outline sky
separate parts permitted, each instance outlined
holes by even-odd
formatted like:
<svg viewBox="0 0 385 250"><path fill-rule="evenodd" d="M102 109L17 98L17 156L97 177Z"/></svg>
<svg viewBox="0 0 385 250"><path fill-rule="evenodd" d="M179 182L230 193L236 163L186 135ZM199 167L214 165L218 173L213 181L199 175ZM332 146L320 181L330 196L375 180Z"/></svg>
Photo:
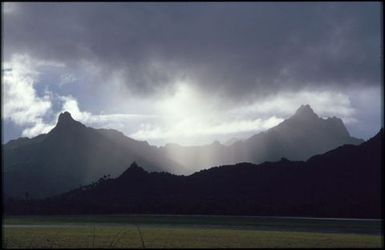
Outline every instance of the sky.
<svg viewBox="0 0 385 250"><path fill-rule="evenodd" d="M116 129L128 136L158 146L170 143L185 145L208 144L216 140L223 143L232 138L245 138L274 126L293 114L301 104L309 104L320 117L336 116L342 119L352 136L367 139L376 134L382 125L382 64L383 58L381 25L382 15L380 2L257 3L222 3L218 2L206 3L78 3L74 2L40 3L2 2L2 107L3 143L19 137L31 137L48 132L54 127L61 112L69 111L75 119L91 127Z"/></svg>

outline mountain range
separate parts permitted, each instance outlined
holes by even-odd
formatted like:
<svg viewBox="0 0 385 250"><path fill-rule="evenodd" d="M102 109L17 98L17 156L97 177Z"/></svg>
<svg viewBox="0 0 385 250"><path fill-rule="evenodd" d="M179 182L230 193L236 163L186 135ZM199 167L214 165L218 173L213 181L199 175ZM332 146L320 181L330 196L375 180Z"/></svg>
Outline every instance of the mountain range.
<svg viewBox="0 0 385 250"><path fill-rule="evenodd" d="M197 171L214 166L243 162L260 163L267 161L275 161L284 157L290 160L298 161L307 159L313 155L322 153L345 144L361 144L363 140L351 137L341 119L335 117L324 119L315 114L309 105L302 105L295 114L276 126L264 132L259 133L243 141L235 141L229 145L223 145L217 142L209 145L189 147L172 144L161 147L151 146L147 142L131 139L120 132L112 129L96 129L88 127L73 119L68 111L60 114L57 124L49 133L40 135L31 139L21 138L9 142L3 145L4 167L4 190L6 195L12 197L45 197L67 191L95 181L104 176L118 177L134 160L147 171L189 175Z"/></svg>
<svg viewBox="0 0 385 250"><path fill-rule="evenodd" d="M57 124L48 134L40 135L31 139L23 138L9 142L3 146L4 160L4 188L7 195L15 197L23 197L27 192L32 197L42 197L66 191L96 180L105 175L117 176L123 172L132 161L136 161L150 171L170 171L174 169L182 169L182 167L165 156L154 146L150 146L147 142L134 140L115 130L109 129L96 129L88 127L79 122L74 120L68 112L63 112L59 117Z"/></svg>
<svg viewBox="0 0 385 250"><path fill-rule="evenodd" d="M293 115L276 126L242 141L234 141L228 146L215 142L209 145L185 147L174 144L169 144L164 147L160 148L166 155L175 161L189 169L191 173L212 166L228 164L233 164L241 162L261 163L265 161L276 161L283 157L292 160L305 160L314 155L322 153L345 144L351 144L356 145L362 143L364 140L351 137L342 120L335 117L324 119L317 116L309 105L302 105Z"/></svg>
<svg viewBox="0 0 385 250"><path fill-rule="evenodd" d="M40 200L15 201L10 199L6 202L5 212L15 214L65 214L142 213L171 214L204 214L282 216L338 217L349 218L382 218L381 210L382 184L381 180L382 166L381 150L383 145L384 133L382 128L379 133L369 140L359 145L344 145L320 155L316 155L305 161L290 161L284 158L275 162L267 162L257 165L250 163L241 163L202 170L188 176L180 176L167 173L148 172L134 163L117 178L104 178L95 183L52 197Z"/></svg>

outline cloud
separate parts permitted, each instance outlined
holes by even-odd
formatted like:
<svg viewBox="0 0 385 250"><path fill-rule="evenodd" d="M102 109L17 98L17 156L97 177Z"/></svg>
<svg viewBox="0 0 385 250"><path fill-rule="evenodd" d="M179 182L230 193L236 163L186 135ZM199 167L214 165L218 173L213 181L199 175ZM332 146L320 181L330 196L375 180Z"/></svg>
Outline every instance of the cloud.
<svg viewBox="0 0 385 250"><path fill-rule="evenodd" d="M7 15L4 21L4 40L5 58L15 52L25 52L35 57L59 60L75 68L80 67L85 62L100 68L100 76L107 80L119 73L122 84L133 94L146 96L159 93L183 77L193 80L199 88L214 95L221 95L236 101L240 97L250 99L285 90L297 90L307 86L327 85L333 88L343 89L350 86L363 85L379 85L381 77L381 3L181 3L175 4L161 3L19 3L14 5L17 10Z"/></svg>
<svg viewBox="0 0 385 250"><path fill-rule="evenodd" d="M353 106L350 96L341 92L336 92L318 89L305 89L295 92L282 92L259 99L252 102L239 102L237 106L233 107L224 105L219 101L211 98L209 94L204 94L197 91L197 89L189 85L185 82L181 82L177 84L176 92L172 95L160 100L157 104L160 119L164 117L163 121L156 120L152 123L142 123L138 130L130 134L130 136L137 139L154 141L179 142L183 141L184 144L195 144L195 138L206 138L206 140L197 141L208 143L213 140L223 139L231 136L248 135L254 134L275 126L295 113L299 106L303 104L310 104L316 113L322 117L329 117L336 116L342 118L346 124L353 124L358 122L356 115L357 108Z"/></svg>
<svg viewBox="0 0 385 250"><path fill-rule="evenodd" d="M24 135L32 136L53 126L60 111L69 110L75 118L90 126L115 128L138 138L164 138L153 143L163 144L167 138L178 141L178 136L185 137L185 143L192 143L194 135L204 138L199 142L222 138L225 132L243 135L257 131L289 116L302 104L310 104L320 116L339 116L355 131L369 137L380 122L380 96L375 94L381 84L381 3L126 3L25 3L4 3L3 36L3 60L8 63L3 69L4 89L4 118L24 128ZM182 136L180 130L186 130Z"/></svg>
<svg viewBox="0 0 385 250"><path fill-rule="evenodd" d="M22 136L31 138L41 134L45 134L47 133L52 129L53 129L55 125L53 124L48 124L42 121L44 120L41 119L37 119L33 125L32 127L28 127L23 130L22 132Z"/></svg>
<svg viewBox="0 0 385 250"><path fill-rule="evenodd" d="M62 85L72 83L76 81L77 80L75 76L73 74L69 73L65 73L60 76L60 80L59 85Z"/></svg>
<svg viewBox="0 0 385 250"><path fill-rule="evenodd" d="M264 120L263 119L245 120L232 121L215 125L213 125L202 123L198 123L182 122L175 125L175 127L169 128L166 131L159 127L152 126L151 124L142 124L141 128L129 136L141 140L161 139L168 142L173 141L177 138L183 140L202 137L224 136L223 135L227 137L231 135L247 132L253 132L253 133L268 129L278 124L284 119L273 116ZM206 143L211 141L206 140Z"/></svg>
<svg viewBox="0 0 385 250"><path fill-rule="evenodd" d="M37 66L47 65L48 63L39 62L34 64L29 57L19 55L12 57L11 61L4 63L4 67L10 69L3 72L3 96L4 100L3 111L3 119L7 119L21 126L39 124L39 129L34 129L41 131L45 130L44 126L42 126L42 118L50 109L52 104L49 95L39 96L36 93L34 86L39 74L37 70Z"/></svg>
<svg viewBox="0 0 385 250"><path fill-rule="evenodd" d="M267 121L262 121L261 119L257 119L248 121L239 121L227 122L215 125L203 123L191 123L187 121L180 122L173 127L163 128L149 124L142 124L139 130L129 135L134 139L156 141L160 139L163 143L168 142L176 142L187 145L195 145L198 138L199 139L204 138L204 143L209 143L216 138L221 138L221 136L227 136L247 132L257 132L275 125L283 120L273 117ZM270 121L274 121L273 125ZM198 140L199 142L203 141Z"/></svg>
<svg viewBox="0 0 385 250"><path fill-rule="evenodd" d="M70 112L72 117L76 120L88 125L95 127L109 128L120 129L124 129L125 127L124 123L130 122L135 119L144 120L158 117L156 115L138 114L93 114L89 112L80 110L78 102L73 96L62 96L58 98L62 101L62 109L58 114L66 111Z"/></svg>
<svg viewBox="0 0 385 250"><path fill-rule="evenodd" d="M63 64L51 61L45 61L36 59L24 54L15 54L10 61L4 62L4 69L2 69L3 91L3 112L2 119L12 122L23 129L21 135L28 137L33 137L43 133L49 132L55 125L60 113L65 111L69 111L75 119L92 126L119 129L126 129L126 123L135 120L144 120L153 119L155 115L143 114L94 114L80 109L77 99L70 95L64 96L52 92L46 89L42 96L37 93L36 86L41 82L42 73L53 67L66 68ZM53 107L55 102L59 102L60 109L54 110Z"/></svg>
<svg viewBox="0 0 385 250"><path fill-rule="evenodd" d="M232 109L230 112L237 116L263 116L273 114L281 115L283 117L287 117L293 114L300 105L309 104L320 117L327 117L336 116L341 118L346 121L352 121L353 117L356 113L354 107L353 109L350 96L341 92L313 89L305 89L295 92L283 92L268 96L246 105Z"/></svg>
<svg viewBox="0 0 385 250"><path fill-rule="evenodd" d="M378 96L379 90L375 86L365 91L353 90L342 92L331 91L324 88L305 88L300 91L293 92L285 91L266 96L252 101L239 101L237 106L233 106L222 99L200 91L199 87L192 81L186 78L175 82L172 91L166 91L155 100L148 98L133 98L130 105L136 105L138 113L119 113L97 114L80 107L77 99L71 95L65 95L53 94L49 91L44 92L42 96L38 95L35 88L41 77L41 71L45 71L49 67L64 67L56 62L40 61L24 55L17 55L10 62L6 62L3 72L4 88L4 119L12 121L17 125L23 127L22 136L32 137L42 133L46 133L53 128L61 112L69 111L75 119L89 126L99 128L111 128L119 130L136 139L149 141L154 144L161 145L167 142L174 142L190 145L208 143L214 140L219 140L223 141L232 136L243 138L275 126L286 118L292 115L301 104L310 104L318 115L323 117L334 116L341 117L347 125L355 124L356 128L372 135L362 127L366 127L358 114L365 113L372 121L379 112ZM142 105L147 107L146 113L141 109ZM53 104L58 102L58 108L53 109ZM370 110L372 106L377 106L377 110Z"/></svg>
<svg viewBox="0 0 385 250"><path fill-rule="evenodd" d="M236 106L210 93L203 92L193 80L186 78L173 82L174 88L163 92L157 99L147 98L131 98L130 106L135 105L136 113L94 113L80 107L78 99L71 95L52 94L48 89L41 96L37 94L35 86L40 80L42 71L46 71L48 67L58 67L67 70L66 66L59 63L39 60L23 55L17 55L9 62L5 62L4 81L5 98L4 103L4 114L3 119L7 119L24 128L21 135L31 137L42 133L46 133L53 128L61 112L68 111L72 114L73 118L89 126L99 128L105 127L119 130L136 139L147 140L156 144L163 144L167 142L177 142L187 144L208 143L213 140L222 140L230 136L237 136L244 137L267 129L276 125L286 118L292 115L301 104L310 104L318 115L323 117L336 116L342 118L346 124L361 124L356 111L366 103L370 103L370 99L377 100L374 94L376 90L364 92L354 92L348 93L333 91L323 88L305 88L300 91L283 91L250 101L246 100L238 102ZM352 102L352 96L358 99L359 103ZM57 108L53 109L53 103L57 103ZM146 113L141 107L147 106ZM63 75L58 71L59 76Z"/></svg>

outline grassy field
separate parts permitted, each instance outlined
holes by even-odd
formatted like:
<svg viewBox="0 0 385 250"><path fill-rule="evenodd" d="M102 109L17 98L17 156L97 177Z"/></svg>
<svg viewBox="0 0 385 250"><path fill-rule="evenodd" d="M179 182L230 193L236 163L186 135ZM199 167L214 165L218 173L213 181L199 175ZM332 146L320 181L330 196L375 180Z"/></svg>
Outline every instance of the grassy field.
<svg viewBox="0 0 385 250"><path fill-rule="evenodd" d="M10 248L193 248L226 248L289 247L382 247L381 221L369 220L337 220L294 218L202 216L157 216L124 215L120 216L55 216L35 217L29 216L5 217L3 223L3 248Z"/></svg>

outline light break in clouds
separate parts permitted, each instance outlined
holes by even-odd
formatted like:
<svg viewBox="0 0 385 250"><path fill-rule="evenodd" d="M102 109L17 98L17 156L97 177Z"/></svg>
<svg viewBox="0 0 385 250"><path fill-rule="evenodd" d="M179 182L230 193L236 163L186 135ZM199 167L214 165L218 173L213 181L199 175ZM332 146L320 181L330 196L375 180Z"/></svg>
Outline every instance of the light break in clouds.
<svg viewBox="0 0 385 250"><path fill-rule="evenodd" d="M381 126L381 65L383 56L381 48L381 3L131 3L59 3L3 3L3 63L2 69L4 141L21 136L32 137L49 131L55 124L60 112L67 110L78 120L89 126L115 128L134 138L160 145L170 142L185 144L210 143L214 140L224 141L232 137L244 138L274 126L292 114L302 104L309 104L321 116L336 116L342 118L353 136L366 139L374 135Z"/></svg>

